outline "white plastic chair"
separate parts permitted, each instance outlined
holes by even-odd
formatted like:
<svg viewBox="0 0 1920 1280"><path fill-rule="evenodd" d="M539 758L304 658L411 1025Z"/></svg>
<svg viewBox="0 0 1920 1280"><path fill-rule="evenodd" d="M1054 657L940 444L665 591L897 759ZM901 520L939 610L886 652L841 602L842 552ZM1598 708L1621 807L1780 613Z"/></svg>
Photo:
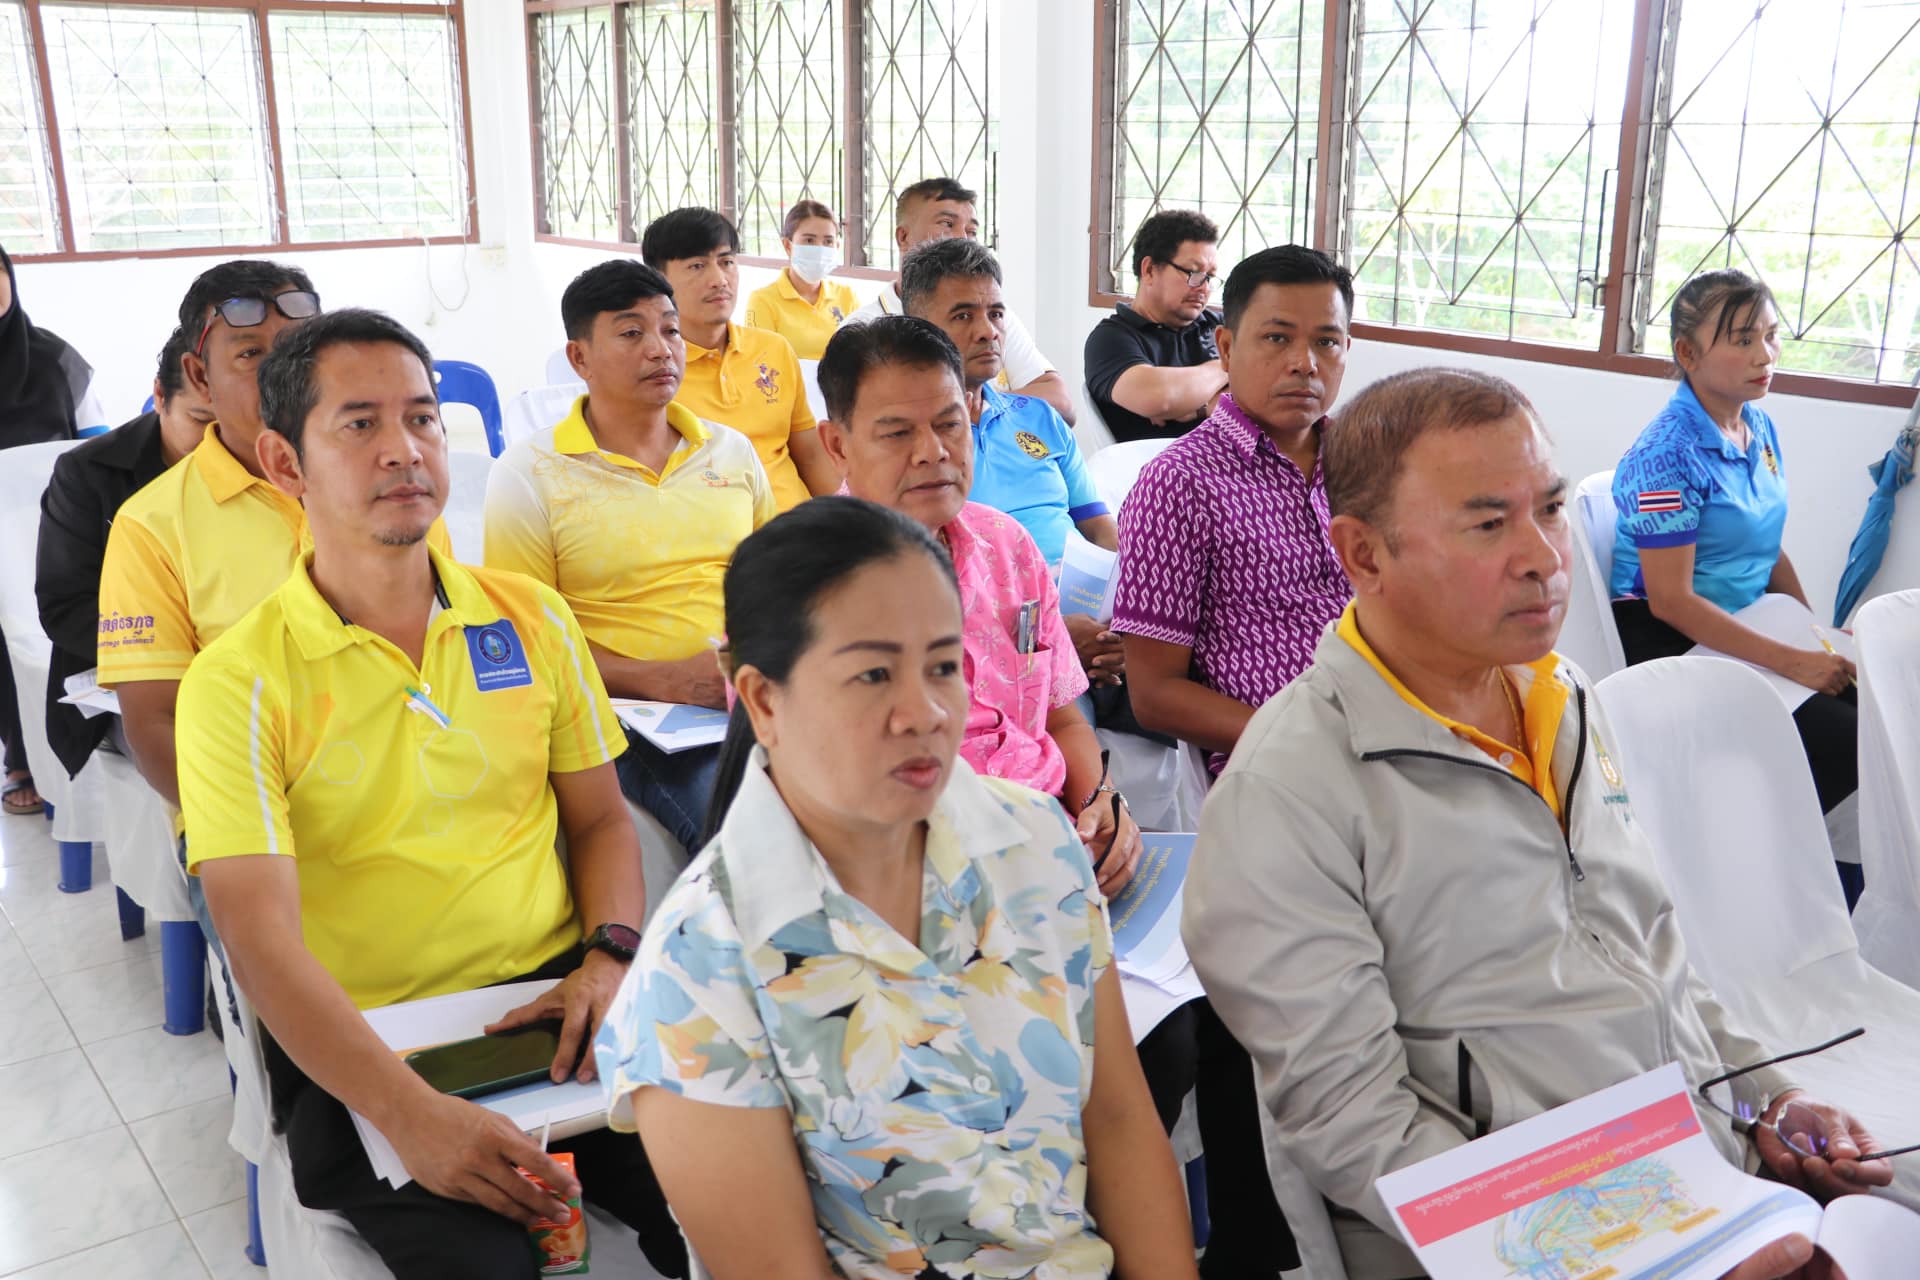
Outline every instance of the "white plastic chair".
<svg viewBox="0 0 1920 1280"><path fill-rule="evenodd" d="M1611 495L1613 470L1590 475L1577 485L1571 501L1574 551L1568 607L1556 648L1597 680L1626 667L1624 652L1612 611L1610 584L1618 514Z"/></svg>
<svg viewBox="0 0 1920 1280"><path fill-rule="evenodd" d="M484 501L488 476L493 459L490 455L464 450L456 450L449 453L449 491L443 513L455 559L463 564L483 564L484 542Z"/></svg>
<svg viewBox="0 0 1920 1280"><path fill-rule="evenodd" d="M1874 966L1911 987L1920 988L1920 589L1870 599L1855 615L1855 633L1859 649L1860 767L1858 811L1865 890L1851 917L1862 955Z"/></svg>
<svg viewBox="0 0 1920 1280"><path fill-rule="evenodd" d="M560 384L580 381L568 358L565 345L550 353L545 366L545 374L548 384Z"/></svg>
<svg viewBox="0 0 1920 1280"><path fill-rule="evenodd" d="M76 788L46 740L45 697L52 648L39 620L34 584L41 499L57 458L77 442L69 440L12 447L0 454L0 563L0 625L16 686L24 746L37 791L52 808L53 836L60 846L60 887L71 892L85 891L91 884L91 844L98 833L88 827L98 816L87 787Z"/></svg>
<svg viewBox="0 0 1920 1280"><path fill-rule="evenodd" d="M1149 439L1112 444L1087 458L1088 471L1110 511L1117 513L1145 465L1172 443L1174 439Z"/></svg>
<svg viewBox="0 0 1920 1280"><path fill-rule="evenodd" d="M1875 969L1862 958L1848 917L1814 787L1791 716L1758 675L1740 664L1718 658L1682 657L1644 663L1608 677L1597 686L1598 702L1615 728L1633 815L1644 826L1675 906L1691 964L1735 1017L1775 1053L1806 1047L1860 1025L1866 1036L1789 1066L1791 1077L1821 1098L1847 1107L1886 1143L1911 1143L1920 1132L1920 1094L1912 1086L1912 1063L1920 1058L1920 994ZM1894 1197L1920 1207L1920 1171L1895 1163Z"/></svg>
<svg viewBox="0 0 1920 1280"><path fill-rule="evenodd" d="M588 391L585 383L574 380L526 390L509 400L503 409L503 435L506 445L510 447L519 440L528 438L556 425L569 414L576 399Z"/></svg>
<svg viewBox="0 0 1920 1280"><path fill-rule="evenodd" d="M818 360L800 359L798 363L801 371L802 380L810 411L816 420L827 418L827 408L818 383Z"/></svg>

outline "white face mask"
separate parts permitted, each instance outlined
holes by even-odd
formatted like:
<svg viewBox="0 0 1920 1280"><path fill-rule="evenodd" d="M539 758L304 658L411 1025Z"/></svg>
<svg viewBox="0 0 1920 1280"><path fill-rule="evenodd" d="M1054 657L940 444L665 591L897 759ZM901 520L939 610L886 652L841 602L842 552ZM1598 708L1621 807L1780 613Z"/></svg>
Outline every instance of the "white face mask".
<svg viewBox="0 0 1920 1280"><path fill-rule="evenodd" d="M839 250L832 246L799 244L793 246L790 259L793 272L810 285L818 285L840 262Z"/></svg>

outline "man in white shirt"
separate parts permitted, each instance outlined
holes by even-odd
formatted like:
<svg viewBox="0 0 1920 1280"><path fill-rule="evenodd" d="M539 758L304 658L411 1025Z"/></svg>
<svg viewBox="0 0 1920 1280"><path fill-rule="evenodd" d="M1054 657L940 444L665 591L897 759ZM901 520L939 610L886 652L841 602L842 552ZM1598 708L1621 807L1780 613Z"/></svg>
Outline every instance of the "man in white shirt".
<svg viewBox="0 0 1920 1280"><path fill-rule="evenodd" d="M901 259L914 248L936 240L957 238L978 239L979 224L975 209L977 193L947 176L924 179L901 191L895 201L895 240ZM1010 310L1005 313L1004 368L997 384L1002 391L1044 399L1071 425L1075 424L1075 402L1066 382L1036 346L1024 324ZM878 316L906 314L897 283L891 288L885 288L870 302L847 318L846 323L863 323Z"/></svg>

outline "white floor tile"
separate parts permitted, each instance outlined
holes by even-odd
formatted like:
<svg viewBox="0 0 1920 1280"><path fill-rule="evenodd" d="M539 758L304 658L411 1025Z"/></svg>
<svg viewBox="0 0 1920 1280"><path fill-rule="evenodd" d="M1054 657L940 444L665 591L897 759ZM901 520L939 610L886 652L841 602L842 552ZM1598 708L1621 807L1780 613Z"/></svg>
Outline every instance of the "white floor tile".
<svg viewBox="0 0 1920 1280"><path fill-rule="evenodd" d="M190 1036L173 1036L156 1026L85 1045L84 1050L121 1115L128 1123L230 1093L227 1066L220 1042L206 1031Z"/></svg>
<svg viewBox="0 0 1920 1280"><path fill-rule="evenodd" d="M28 977L9 986L0 987L0 1065L12 1064L74 1047L75 1041L52 995L39 979Z"/></svg>
<svg viewBox="0 0 1920 1280"><path fill-rule="evenodd" d="M51 828L43 816L21 817L0 815L0 868L35 857L43 856L56 850L57 846L51 835Z"/></svg>
<svg viewBox="0 0 1920 1280"><path fill-rule="evenodd" d="M18 1272L8 1280L206 1280L208 1274L184 1227L175 1220L166 1224Z"/></svg>
<svg viewBox="0 0 1920 1280"><path fill-rule="evenodd" d="M0 1159L120 1125L122 1121L83 1053L76 1048L0 1067Z"/></svg>
<svg viewBox="0 0 1920 1280"><path fill-rule="evenodd" d="M221 1097L133 1122L129 1127L177 1213L183 1218L246 1195L245 1161L228 1143L233 1111L230 1098Z"/></svg>
<svg viewBox="0 0 1920 1280"><path fill-rule="evenodd" d="M115 895L109 885L101 884L83 895L68 895L68 904L39 916L12 919L15 935L23 944L39 975L46 977L115 962L160 949L160 930L150 927L142 937L127 941L121 940Z"/></svg>
<svg viewBox="0 0 1920 1280"><path fill-rule="evenodd" d="M268 1272L252 1264L244 1254L249 1234L247 1201L243 1197L186 1218L184 1224L213 1280L264 1280Z"/></svg>
<svg viewBox="0 0 1920 1280"><path fill-rule="evenodd" d="M0 987L8 987L30 982L38 982L39 976L24 945L10 925L0 920Z"/></svg>
<svg viewBox="0 0 1920 1280"><path fill-rule="evenodd" d="M45 982L78 1041L84 1044L160 1024L164 1019L163 970L160 953L141 950L129 958L53 976Z"/></svg>
<svg viewBox="0 0 1920 1280"><path fill-rule="evenodd" d="M100 846L94 845L92 888L79 893L67 893L59 888L59 859L53 854L6 867L4 876L0 876L0 908L14 922L44 914L89 910L96 894L114 901L115 896L106 859Z"/></svg>
<svg viewBox="0 0 1920 1280"><path fill-rule="evenodd" d="M170 1206L128 1131L117 1127L0 1161L0 1275L38 1263L64 1259L84 1249L165 1224L174 1218Z"/></svg>

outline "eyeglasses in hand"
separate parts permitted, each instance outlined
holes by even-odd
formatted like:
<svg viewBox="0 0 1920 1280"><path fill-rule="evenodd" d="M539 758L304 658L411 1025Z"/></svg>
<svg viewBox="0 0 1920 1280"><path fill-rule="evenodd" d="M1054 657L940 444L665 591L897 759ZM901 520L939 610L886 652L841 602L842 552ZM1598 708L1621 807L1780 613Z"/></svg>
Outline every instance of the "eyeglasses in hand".
<svg viewBox="0 0 1920 1280"><path fill-rule="evenodd" d="M1736 1097L1732 1082L1752 1072L1792 1060L1816 1054L1866 1034L1864 1028L1856 1028L1817 1045L1783 1054L1731 1071L1702 1083L1696 1092L1706 1105L1734 1121L1737 1126L1748 1131L1762 1127L1772 1130L1784 1146L1799 1156L1827 1158L1828 1128L1824 1119L1810 1107L1791 1099L1770 1119L1763 1119L1779 1099L1764 1096L1757 1105ZM1920 1143L1859 1153L1858 1161L1885 1159L1920 1151Z"/></svg>

